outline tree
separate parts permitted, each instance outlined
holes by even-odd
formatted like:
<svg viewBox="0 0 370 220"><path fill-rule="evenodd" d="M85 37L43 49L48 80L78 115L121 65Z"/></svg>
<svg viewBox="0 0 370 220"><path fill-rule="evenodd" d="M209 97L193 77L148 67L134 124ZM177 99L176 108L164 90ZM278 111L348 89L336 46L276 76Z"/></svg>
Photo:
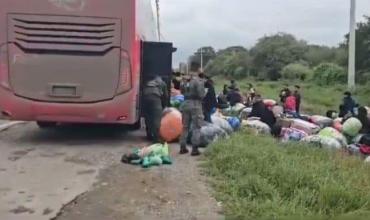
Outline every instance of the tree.
<svg viewBox="0 0 370 220"><path fill-rule="evenodd" d="M338 48L332 48L324 46L313 45L309 45L304 55L304 59L308 62L311 67L313 67L319 65L320 63L327 62L334 62L336 58L336 55Z"/></svg>
<svg viewBox="0 0 370 220"><path fill-rule="evenodd" d="M260 77L275 80L279 79L281 76L281 71L283 67L291 63L297 62L303 59L305 53L307 48L307 43L304 41L299 41L292 35L284 33L280 33L270 36L266 36L258 40L258 43L251 49L251 54L254 58L254 65L258 72L260 72Z"/></svg>
<svg viewBox="0 0 370 220"><path fill-rule="evenodd" d="M364 74L370 72L370 58L369 60L370 52L370 17L365 16L365 21L357 24L356 37L356 71L358 74L357 80L363 81ZM346 37L346 41L340 46L348 51L348 49L349 35L348 34L344 37Z"/></svg>
<svg viewBox="0 0 370 220"><path fill-rule="evenodd" d="M346 77L346 72L343 67L333 63L323 63L314 68L314 76L313 78L318 84L323 85L331 85L337 83L342 83L346 82L347 76Z"/></svg>
<svg viewBox="0 0 370 220"><path fill-rule="evenodd" d="M310 78L313 72L312 71L309 67L299 63L295 63L293 64L289 64L283 68L282 72L282 76L284 79L295 80L300 80L304 81L309 78Z"/></svg>
<svg viewBox="0 0 370 220"><path fill-rule="evenodd" d="M225 49L218 52L216 58L209 62L205 69L206 73L212 75L220 75L228 77L236 78L238 79L246 77L249 75L252 64L252 59L246 49L241 47L230 47Z"/></svg>
<svg viewBox="0 0 370 220"><path fill-rule="evenodd" d="M205 67L208 63L210 61L216 57L216 53L213 47L207 46L208 47L203 47L198 49L194 54L194 55L190 57L189 62L190 60L190 70L193 71L197 71L200 69L201 65L201 54L203 54L203 67Z"/></svg>

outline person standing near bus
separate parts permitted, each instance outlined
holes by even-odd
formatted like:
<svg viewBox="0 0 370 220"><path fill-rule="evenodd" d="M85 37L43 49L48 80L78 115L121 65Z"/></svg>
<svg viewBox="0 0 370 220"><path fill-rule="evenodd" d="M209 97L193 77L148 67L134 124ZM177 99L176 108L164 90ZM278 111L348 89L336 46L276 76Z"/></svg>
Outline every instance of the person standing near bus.
<svg viewBox="0 0 370 220"><path fill-rule="evenodd" d="M192 150L191 155L196 156L200 155L199 149L200 139L200 134L201 124L203 120L202 102L205 96L205 92L204 83L193 73L192 75L183 77L185 78L181 86L181 91L184 96L185 100L181 107L182 116L183 124L183 132L180 138L180 154L186 154L189 152L187 148L187 142L189 134L191 128L192 136Z"/></svg>
<svg viewBox="0 0 370 220"><path fill-rule="evenodd" d="M156 144L160 141L159 132L163 109L167 106L168 95L168 91L166 83L162 79L162 78L157 75L152 75L154 76L150 76L144 86L143 93L143 100L145 108L144 109L144 116L146 125L147 137Z"/></svg>

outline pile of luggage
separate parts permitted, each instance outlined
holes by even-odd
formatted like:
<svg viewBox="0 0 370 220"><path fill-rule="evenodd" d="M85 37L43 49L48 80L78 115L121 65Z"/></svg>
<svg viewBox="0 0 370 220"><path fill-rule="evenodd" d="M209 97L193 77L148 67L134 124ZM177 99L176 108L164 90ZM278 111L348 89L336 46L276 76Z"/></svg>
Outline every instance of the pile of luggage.
<svg viewBox="0 0 370 220"><path fill-rule="evenodd" d="M278 105L276 101L271 99L265 99L264 103L274 114L277 118L277 122L275 126L271 127L259 120L259 118L250 118L247 116L251 113L252 109L247 107L240 103L236 104L235 106L217 110L211 117L212 124L205 122L201 130L201 135L200 146L205 147L221 138L229 137L232 133L241 129L252 131L252 133L264 135L272 135L284 142L291 141L295 141L302 142L326 149L337 150L344 150L351 154L366 156L370 156L370 134L364 135L359 133L362 128L361 122L356 118L350 118L346 120L339 118L334 119L319 115L301 115L300 118L294 118L289 115L284 115L282 107ZM181 114L177 109L183 101L183 97L180 95L172 97L171 103L174 108L166 109L162 122L161 131L161 135L164 140L170 142L176 141L182 133L182 123Z"/></svg>

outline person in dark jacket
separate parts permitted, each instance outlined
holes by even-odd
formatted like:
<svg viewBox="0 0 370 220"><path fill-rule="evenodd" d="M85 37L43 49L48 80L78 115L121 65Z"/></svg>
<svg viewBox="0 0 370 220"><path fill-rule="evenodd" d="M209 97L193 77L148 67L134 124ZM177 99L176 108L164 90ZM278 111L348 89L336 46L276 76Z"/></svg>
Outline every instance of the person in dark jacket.
<svg viewBox="0 0 370 220"><path fill-rule="evenodd" d="M357 106L356 101L352 98L352 94L348 91L344 93L344 97L342 103L342 105L340 107L340 113L339 117L343 117L349 114L351 114L353 117L355 114L355 109Z"/></svg>
<svg viewBox="0 0 370 220"><path fill-rule="evenodd" d="M174 86L174 87L176 90L180 90L181 80L181 73L177 72L173 74L174 78L173 76L172 82Z"/></svg>
<svg viewBox="0 0 370 220"><path fill-rule="evenodd" d="M234 88L236 89L231 90L227 96L227 100L229 101L230 105L230 106L234 106L238 103L242 103L243 101L242 94L241 96L240 91L238 88Z"/></svg>
<svg viewBox="0 0 370 220"><path fill-rule="evenodd" d="M255 101L255 102L252 107L252 111L249 115L248 117L256 117L260 118L260 120L266 124L272 129L276 122L276 119L272 111L267 108L262 99L260 95L257 95Z"/></svg>
<svg viewBox="0 0 370 220"><path fill-rule="evenodd" d="M211 115L215 108L217 108L217 100L213 81L210 79L208 79L205 84L205 87L207 91L205 98L203 100L203 109L205 118L205 122L206 121L211 123Z"/></svg>
<svg viewBox="0 0 370 220"><path fill-rule="evenodd" d="M300 91L300 87L299 85L295 85L295 88L294 95L296 99L296 111L299 115L300 112L301 100L302 99Z"/></svg>
<svg viewBox="0 0 370 220"><path fill-rule="evenodd" d="M229 92L228 85L225 84L223 88L223 95L227 96Z"/></svg>
<svg viewBox="0 0 370 220"><path fill-rule="evenodd" d="M365 107L361 107L358 109L358 113L357 118L361 121L362 125L362 128L360 132L362 134L370 134L370 121L368 117L368 113L366 108Z"/></svg>
<svg viewBox="0 0 370 220"><path fill-rule="evenodd" d="M144 115L146 126L147 135L148 139L149 139L155 143L158 143L160 140L159 132L161 119L163 110L166 107L169 95L168 96L168 91L166 83L157 75L153 75L148 78L145 84L143 91L143 100L145 108L144 109Z"/></svg>

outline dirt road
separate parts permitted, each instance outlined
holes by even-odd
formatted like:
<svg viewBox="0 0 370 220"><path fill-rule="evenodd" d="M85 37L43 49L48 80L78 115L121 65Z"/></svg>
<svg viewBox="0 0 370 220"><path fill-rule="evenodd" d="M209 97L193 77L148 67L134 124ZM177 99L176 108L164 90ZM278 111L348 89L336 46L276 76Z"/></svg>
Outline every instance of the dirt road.
<svg viewBox="0 0 370 220"><path fill-rule="evenodd" d="M177 156L177 147L173 145L172 150L174 165L147 169L121 164L119 160L123 153L127 152L133 147L140 147L148 145L141 132L123 133L102 126L93 127L71 126L49 131L41 131L32 123L17 125L0 133L0 219L15 220L41 220L46 219L69 220L157 219L222 219L217 202L211 197L204 179L200 173L198 165L199 161L189 156Z"/></svg>

